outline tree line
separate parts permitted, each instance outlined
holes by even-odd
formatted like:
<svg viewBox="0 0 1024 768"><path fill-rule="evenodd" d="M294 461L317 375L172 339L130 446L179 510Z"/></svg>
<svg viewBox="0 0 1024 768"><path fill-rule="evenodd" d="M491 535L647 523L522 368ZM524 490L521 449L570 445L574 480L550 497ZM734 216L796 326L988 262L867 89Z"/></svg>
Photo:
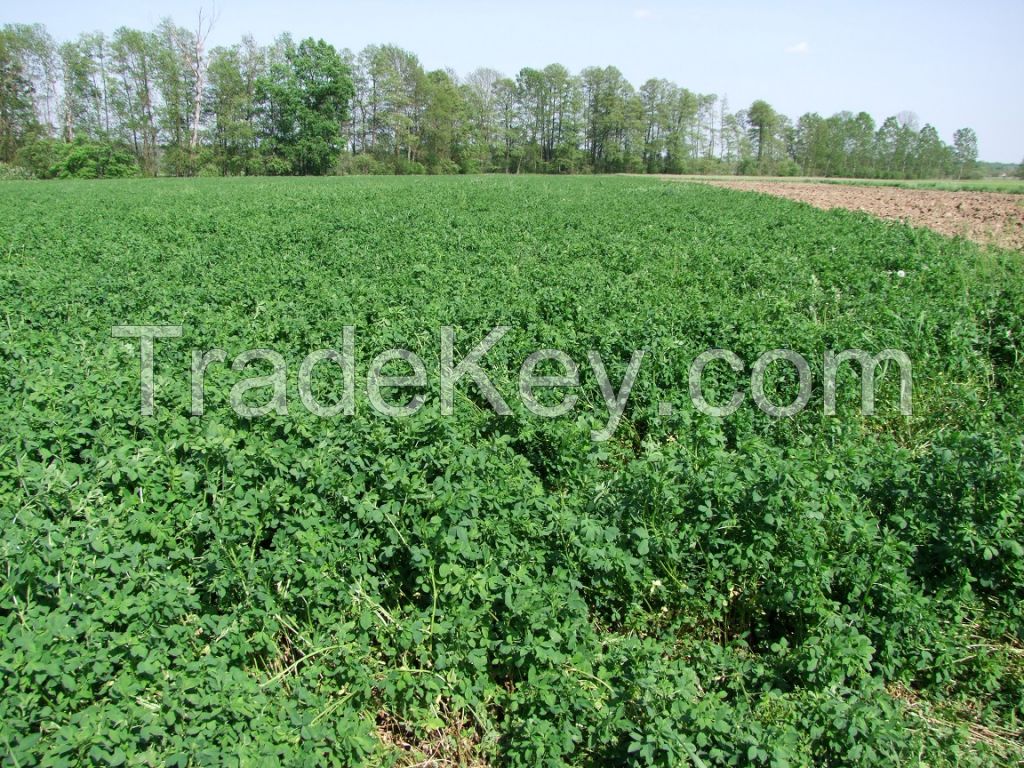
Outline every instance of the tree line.
<svg viewBox="0 0 1024 768"><path fill-rule="evenodd" d="M121 27L110 36L98 31L58 44L41 25L7 24L0 29L0 163L36 176L203 175L270 175L352 173L581 173L585 172L795 174L873 178L970 177L977 172L977 137L971 128L960 128L947 145L934 127L908 112L886 118L879 126L867 112L843 112L827 117L808 112L794 121L761 100L733 112L725 97L698 93L664 79L650 79L636 89L615 66L589 67L575 74L560 64L520 70L513 78L483 67L461 78L450 70L426 70L414 53L393 45L371 45L356 54L313 38L297 41L286 33L264 46L247 36L233 46L207 47L212 21L201 14L195 26L186 29L166 18L151 32Z"/></svg>

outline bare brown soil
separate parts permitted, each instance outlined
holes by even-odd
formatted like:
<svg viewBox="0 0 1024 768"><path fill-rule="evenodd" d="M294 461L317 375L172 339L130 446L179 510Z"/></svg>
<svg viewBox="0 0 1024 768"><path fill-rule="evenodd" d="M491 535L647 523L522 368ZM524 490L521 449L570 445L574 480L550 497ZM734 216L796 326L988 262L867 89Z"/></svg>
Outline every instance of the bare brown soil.
<svg viewBox="0 0 1024 768"><path fill-rule="evenodd" d="M706 183L729 188L770 194L808 203L822 209L843 208L928 228L948 236L961 235L977 243L1024 251L1024 199L1019 195L982 192L958 192L850 185L736 180L710 181Z"/></svg>

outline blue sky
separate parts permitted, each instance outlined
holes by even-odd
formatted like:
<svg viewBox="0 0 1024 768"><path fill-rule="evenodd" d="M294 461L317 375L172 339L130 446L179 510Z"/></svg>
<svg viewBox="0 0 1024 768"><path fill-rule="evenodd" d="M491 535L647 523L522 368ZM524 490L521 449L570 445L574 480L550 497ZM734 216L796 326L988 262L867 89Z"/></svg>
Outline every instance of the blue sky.
<svg viewBox="0 0 1024 768"><path fill-rule="evenodd" d="M733 110L762 98L793 119L810 110L826 115L844 109L869 111L877 121L904 110L916 112L922 122L932 122L947 142L956 128L969 125L978 132L981 159L1018 163L1024 156L1024 64L1021 35L1024 25L1023 0L952 2L674 2L659 0L567 2L497 2L381 0L314 2L307 0L216 0L218 22L211 41L227 45L249 32L264 44L286 29L298 37L319 36L336 46L357 50L371 43L394 43L416 52L427 69L450 67L461 75L483 65L513 76L522 66L540 67L557 61L576 71L586 66L615 64L637 86L650 77L664 77L698 92L726 95ZM20 3L0 13L3 22L42 22L57 39L67 39L82 31L110 31L122 25L151 29L164 15L191 26L200 6L213 7L212 0L111 0L96 4L79 2Z"/></svg>

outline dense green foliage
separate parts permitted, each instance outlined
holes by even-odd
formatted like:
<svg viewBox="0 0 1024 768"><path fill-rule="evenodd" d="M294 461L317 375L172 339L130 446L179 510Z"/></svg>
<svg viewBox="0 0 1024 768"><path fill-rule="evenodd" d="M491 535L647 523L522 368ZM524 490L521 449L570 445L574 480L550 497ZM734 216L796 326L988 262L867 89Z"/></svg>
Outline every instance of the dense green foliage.
<svg viewBox="0 0 1024 768"><path fill-rule="evenodd" d="M615 66L590 66L575 74L560 64L521 69L513 78L483 67L461 77L448 70L426 71L415 54L394 45L370 45L357 54L308 39L298 44L286 33L265 47L248 37L235 45L206 50L210 27L201 17L195 29L185 29L166 18L151 32L119 27L111 37L92 32L58 45L41 25L4 25L0 33L0 101L0 161L11 161L18 149L42 137L85 138L131 146L145 174L191 175L386 174L513 172L582 173L599 172L798 174L876 178L974 177L977 173L978 139L971 128L958 129L947 146L933 125L921 125L911 111L887 118L878 127L870 114L844 111L827 118L811 112L793 122L762 100L734 111L717 94L701 94L664 79L652 78L635 88Z"/></svg>
<svg viewBox="0 0 1024 768"><path fill-rule="evenodd" d="M90 141L80 137L71 143L50 139L38 140L20 149L17 156L18 164L37 178L73 178L88 179L133 177L140 175L140 169L135 157L127 147L104 141Z"/></svg>
<svg viewBox="0 0 1024 768"><path fill-rule="evenodd" d="M32 171L21 165L12 165L0 162L0 181L15 180L26 180L34 178Z"/></svg>
<svg viewBox="0 0 1024 768"><path fill-rule="evenodd" d="M1024 505L1021 257L850 213L706 187L628 178L215 179L0 185L0 745L8 765L390 764L421 752L500 765L975 765L1020 759L1019 722L1024 710ZM356 416L319 420L297 405L293 372L307 351L339 344L344 324L355 325L360 378L377 352L402 345L423 356L432 375L425 408L407 420L378 417L360 396ZM688 363L710 346L728 347L750 364L762 351L785 346L806 355L816 375L811 407L792 420L771 420L748 403L726 421L702 417L686 404ZM240 420L227 406L227 390L245 374L210 368L204 417L190 417L190 349L276 348L289 362L289 415ZM855 376L840 377L838 416L822 417L823 350L903 348L914 362L914 416L897 415L894 375L881 376L878 415L861 418ZM500 418L463 382L454 417L442 418L435 403L439 325L455 324L460 356L499 323L514 328L483 361L515 412ZM523 357L541 347L561 348L581 363L581 400L573 418L533 418L512 396ZM648 350L623 423L609 443L589 441L604 411L584 354L599 350L615 382L635 349ZM139 415L138 342L110 337L113 324L182 324L185 336L157 342L157 414ZM708 391L723 397L743 382L723 366L707 372ZM779 374L770 387L785 402L796 383ZM675 416L658 416L662 400L677 404ZM339 385L325 374L323 398Z"/></svg>
<svg viewBox="0 0 1024 768"><path fill-rule="evenodd" d="M322 41L306 39L297 46L290 43L284 46L284 59L271 65L267 74L255 81L264 127L262 133L268 145L263 156L279 159L286 173L295 172L304 175L323 175L333 167L342 143L340 126L346 120L348 104L353 95L353 86L346 66L334 48Z"/></svg>
<svg viewBox="0 0 1024 768"><path fill-rule="evenodd" d="M844 111L826 119L815 113L803 114L792 128L783 127L777 140L783 143L786 154L804 174L817 176L894 179L973 178L978 174L978 154L977 137L969 127L955 131L953 146L943 142L934 126L927 124L920 128L913 112L887 118L877 129L871 116L863 112L856 115ZM763 170L765 165L762 160L753 170ZM768 173L775 172L769 164Z"/></svg>

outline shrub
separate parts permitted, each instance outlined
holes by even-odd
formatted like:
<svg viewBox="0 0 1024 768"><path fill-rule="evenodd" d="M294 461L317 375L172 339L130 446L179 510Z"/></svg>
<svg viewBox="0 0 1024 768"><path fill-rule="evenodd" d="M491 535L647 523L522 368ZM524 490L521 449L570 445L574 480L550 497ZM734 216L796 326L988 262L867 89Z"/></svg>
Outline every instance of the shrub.
<svg viewBox="0 0 1024 768"><path fill-rule="evenodd" d="M272 154L267 154L258 158L254 163L254 175L281 176L287 176L293 174L293 166L288 160L279 156Z"/></svg>
<svg viewBox="0 0 1024 768"><path fill-rule="evenodd" d="M460 167L457 163L449 159L441 159L430 165L429 172L432 175L455 175L460 173Z"/></svg>
<svg viewBox="0 0 1024 768"><path fill-rule="evenodd" d="M399 158L394 161L394 173L398 175L422 175L426 173L426 169L424 165L416 161L411 161L404 158Z"/></svg>
<svg viewBox="0 0 1024 768"><path fill-rule="evenodd" d="M91 179L131 177L139 175L139 166L133 155L125 149L110 143L81 140L69 145L64 145L67 149L64 156L55 167L56 171L55 175L60 178L70 178Z"/></svg>
<svg viewBox="0 0 1024 768"><path fill-rule="evenodd" d="M339 175L385 175L390 173L390 169L371 155L365 154L354 155L346 154L339 158L335 171Z"/></svg>
<svg viewBox="0 0 1024 768"><path fill-rule="evenodd" d="M133 154L126 147L107 141L96 141L80 137L73 144L54 139L40 139L24 146L18 153L18 164L26 168L37 178L68 178L91 179L131 177L139 175L139 166Z"/></svg>
<svg viewBox="0 0 1024 768"><path fill-rule="evenodd" d="M16 164L26 169L35 177L44 179L56 176L56 168L66 153L66 146L63 142L53 139L38 139L27 144L17 151Z"/></svg>
<svg viewBox="0 0 1024 768"><path fill-rule="evenodd" d="M0 162L0 181L13 180L26 180L36 178L31 169L21 166L8 164Z"/></svg>

